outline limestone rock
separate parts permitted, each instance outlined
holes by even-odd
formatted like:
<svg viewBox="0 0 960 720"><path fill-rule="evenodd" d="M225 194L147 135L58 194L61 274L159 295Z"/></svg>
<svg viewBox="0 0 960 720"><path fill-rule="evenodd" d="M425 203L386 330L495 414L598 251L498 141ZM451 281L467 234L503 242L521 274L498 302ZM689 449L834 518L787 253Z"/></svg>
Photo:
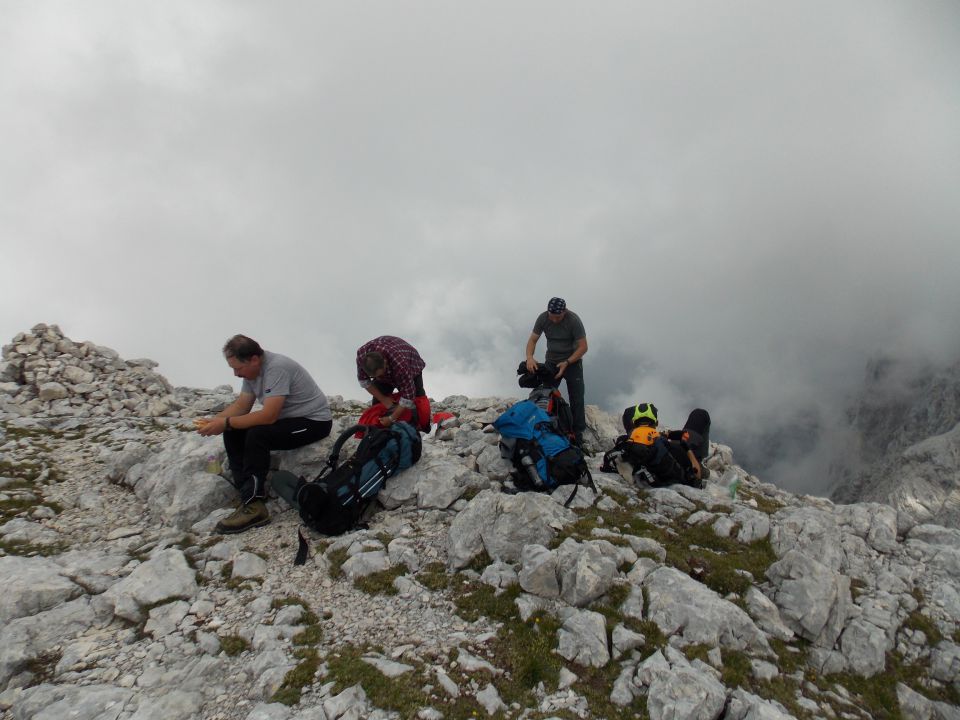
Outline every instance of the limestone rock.
<svg viewBox="0 0 960 720"><path fill-rule="evenodd" d="M796 550L789 550L775 563L768 568L767 575L774 587L772 599L780 609L782 619L794 632L821 647L832 648L842 631L850 608L850 579L833 570L828 566Z"/></svg>
<svg viewBox="0 0 960 720"><path fill-rule="evenodd" d="M569 610L565 615L562 626L558 632L558 645L557 652L563 657L580 665L595 667L602 667L610 660L608 648L604 617L598 613L587 610Z"/></svg>
<svg viewBox="0 0 960 720"><path fill-rule="evenodd" d="M485 550L492 559L497 558L513 562L519 560L522 549L527 544L545 545L553 538L558 530L575 519L573 512L564 508L540 493L523 493L515 495L505 495L495 491L487 490L480 493L453 519L448 534L448 564L456 569L466 566L474 556Z"/></svg>
<svg viewBox="0 0 960 720"><path fill-rule="evenodd" d="M147 561L136 567L132 573L108 589L104 594L104 598L117 616L135 622L142 618L142 607L155 604L168 599L192 599L198 590L194 572L188 565L182 551L171 548L159 552Z"/></svg>
<svg viewBox="0 0 960 720"><path fill-rule="evenodd" d="M649 574L642 584L648 595L648 615L666 635L681 634L686 643L702 643L738 650L746 650L771 655L772 651L763 633L744 611L695 580L671 567L661 567Z"/></svg>
<svg viewBox="0 0 960 720"><path fill-rule="evenodd" d="M40 557L25 558L14 556L0 557L0 576L4 582L4 591L0 595L0 628L12 619L33 615L81 595L81 588L62 574L62 568L53 561Z"/></svg>

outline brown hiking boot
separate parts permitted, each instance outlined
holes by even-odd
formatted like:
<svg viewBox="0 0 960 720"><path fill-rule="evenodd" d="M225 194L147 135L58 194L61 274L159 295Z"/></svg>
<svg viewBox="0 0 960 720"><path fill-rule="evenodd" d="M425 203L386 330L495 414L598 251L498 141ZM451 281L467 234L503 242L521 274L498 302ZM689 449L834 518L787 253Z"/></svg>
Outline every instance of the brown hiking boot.
<svg viewBox="0 0 960 720"><path fill-rule="evenodd" d="M249 529L269 524L269 513L263 500L256 499L245 505L241 505L236 511L216 524L215 532L222 534L234 534L243 532Z"/></svg>

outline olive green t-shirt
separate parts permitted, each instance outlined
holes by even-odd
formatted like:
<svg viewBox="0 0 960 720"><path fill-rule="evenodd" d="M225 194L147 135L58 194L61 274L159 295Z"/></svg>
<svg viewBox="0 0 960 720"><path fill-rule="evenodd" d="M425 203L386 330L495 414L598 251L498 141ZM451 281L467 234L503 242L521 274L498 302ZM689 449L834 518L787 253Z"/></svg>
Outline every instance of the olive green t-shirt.
<svg viewBox="0 0 960 720"><path fill-rule="evenodd" d="M546 361L556 364L566 360L574 351L576 347L576 341L586 337L583 323L577 314L568 309L563 319L558 323L551 322L546 311L541 313L536 320L532 332L537 335L545 335L547 339Z"/></svg>

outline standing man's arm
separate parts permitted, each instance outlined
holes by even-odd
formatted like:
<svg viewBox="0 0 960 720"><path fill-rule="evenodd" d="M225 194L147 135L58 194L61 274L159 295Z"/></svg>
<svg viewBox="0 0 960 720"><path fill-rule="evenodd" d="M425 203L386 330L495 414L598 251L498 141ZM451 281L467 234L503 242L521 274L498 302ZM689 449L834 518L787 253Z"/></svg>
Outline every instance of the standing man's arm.
<svg viewBox="0 0 960 720"><path fill-rule="evenodd" d="M574 352L565 360L559 363L558 364L558 372L555 377L558 378L562 377L568 366L580 360L586 353L588 348L586 336L576 340Z"/></svg>
<svg viewBox="0 0 960 720"><path fill-rule="evenodd" d="M534 358L535 348L541 334L532 332L527 340L525 356L526 360L526 365L528 372L536 372L538 365Z"/></svg>

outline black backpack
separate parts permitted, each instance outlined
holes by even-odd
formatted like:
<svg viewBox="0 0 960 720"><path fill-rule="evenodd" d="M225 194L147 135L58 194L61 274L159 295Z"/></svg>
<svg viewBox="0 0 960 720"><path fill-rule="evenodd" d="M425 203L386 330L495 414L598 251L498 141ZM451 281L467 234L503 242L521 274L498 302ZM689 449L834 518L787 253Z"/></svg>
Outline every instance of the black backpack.
<svg viewBox="0 0 960 720"><path fill-rule="evenodd" d="M559 391L560 380L554 378L559 369L553 364L547 362L538 365L538 369L532 373L527 370L525 362L521 362L517 370L519 387L532 388L528 398L553 418L554 431L573 442L575 437L572 411L569 404Z"/></svg>
<svg viewBox="0 0 960 720"><path fill-rule="evenodd" d="M295 494L302 523L327 536L343 534L357 525L364 512L390 477L418 462L423 451L419 433L413 426L403 422L396 422L390 428L356 425L344 430L335 442L327 464L313 481L300 483ZM362 433L362 438L353 455L341 464L337 464L343 444L356 432ZM306 559L306 540L300 533L300 547L295 564L303 564Z"/></svg>

